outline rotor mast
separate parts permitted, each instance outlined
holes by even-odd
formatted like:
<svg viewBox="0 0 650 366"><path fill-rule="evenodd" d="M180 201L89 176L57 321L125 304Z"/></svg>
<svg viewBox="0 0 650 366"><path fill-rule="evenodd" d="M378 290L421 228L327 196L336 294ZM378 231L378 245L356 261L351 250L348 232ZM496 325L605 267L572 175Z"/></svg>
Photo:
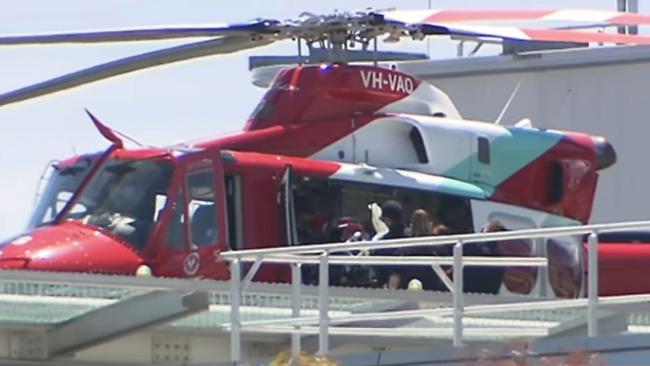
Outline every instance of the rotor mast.
<svg viewBox="0 0 650 366"><path fill-rule="evenodd" d="M348 61L346 55L348 33L344 30L339 30L328 33L328 39L330 47L330 59L332 63L345 63Z"/></svg>
<svg viewBox="0 0 650 366"><path fill-rule="evenodd" d="M294 40L298 41L299 56L301 56L301 41L304 40L310 52L310 58L319 53L326 55L320 60L332 63L346 63L351 61L348 49L358 44L366 52L371 41L376 39L378 35L392 28L377 18L376 14L369 12L337 12L327 15L318 15L310 13L303 13L298 20L291 22L293 29L289 32ZM375 47L374 52L378 52Z"/></svg>

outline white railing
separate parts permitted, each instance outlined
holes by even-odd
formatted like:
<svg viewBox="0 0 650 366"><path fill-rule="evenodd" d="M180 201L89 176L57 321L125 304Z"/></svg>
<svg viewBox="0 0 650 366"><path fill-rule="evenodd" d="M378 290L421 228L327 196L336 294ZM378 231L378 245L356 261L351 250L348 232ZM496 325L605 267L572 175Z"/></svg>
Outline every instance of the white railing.
<svg viewBox="0 0 650 366"><path fill-rule="evenodd" d="M377 241L326 244L233 251L223 253L222 257L231 262L231 356L233 363L241 360L241 327L239 306L242 292L249 284L262 263L289 263L292 268L292 320L282 319L282 325L291 325L283 331L292 335L291 349L294 356L300 352L301 326L319 323L319 354L326 355L329 351L328 339L330 323L342 323L362 320L419 317L428 315L453 316L453 346L461 346L463 338L463 318L465 314L480 314L519 310L580 308L586 306L588 310L588 336L597 336L598 305L616 306L622 304L645 302L650 300L650 295L608 297L598 298L598 233L650 229L650 221L549 228L500 232L412 238ZM487 266L547 266L547 259L542 257L463 257L463 245L468 243L518 239L532 239L589 234L588 245L588 299L536 301L508 304L475 305L465 308L463 302L463 267L476 265ZM452 309L440 309L405 311L389 313L355 314L330 319L328 315L329 295L329 264L387 265L394 265L397 259L400 265L453 265ZM454 244L453 257L427 256L410 257L370 256L329 257L331 253L358 250L450 245ZM300 317L300 264L319 264L319 317ZM240 264L244 262L255 262L242 282ZM278 324L278 320L255 322L255 326Z"/></svg>

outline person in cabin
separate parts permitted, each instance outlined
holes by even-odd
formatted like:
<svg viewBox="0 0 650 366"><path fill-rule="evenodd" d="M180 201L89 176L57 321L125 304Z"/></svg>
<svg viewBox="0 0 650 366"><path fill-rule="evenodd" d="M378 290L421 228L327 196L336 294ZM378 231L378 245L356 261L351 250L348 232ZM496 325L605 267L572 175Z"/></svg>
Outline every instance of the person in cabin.
<svg viewBox="0 0 650 366"><path fill-rule="evenodd" d="M431 266L410 266L402 270L406 284L413 280L417 280L420 282L422 289L429 290L434 290L440 287L436 274L432 271ZM409 236L414 237L426 237L434 235L434 221L428 211L424 209L417 209L412 213L410 223L408 230ZM434 254L433 249L429 246L413 247L404 251L406 254L414 256L429 256Z"/></svg>
<svg viewBox="0 0 650 366"><path fill-rule="evenodd" d="M498 266L469 266L464 268L463 277L464 287L464 292L498 294L500 290L504 275L504 267ZM463 256L498 256L498 242L494 241L469 243L463 247ZM504 225L498 220L490 220L481 228L480 232L487 233L494 232L507 231Z"/></svg>
<svg viewBox="0 0 650 366"><path fill-rule="evenodd" d="M433 233L434 225L435 227L434 221L428 211L424 209L417 209L412 213L410 227L409 226L410 236L415 237L419 237L435 235Z"/></svg>
<svg viewBox="0 0 650 366"><path fill-rule="evenodd" d="M403 209L401 204L395 200L388 200L382 204L380 210L376 210L376 206L370 205L371 210L375 215L379 212L382 214L379 218L381 222L376 224L374 219L373 224L377 233L372 240L385 240L405 238L405 227L403 219ZM376 268L379 283L386 288L404 288L405 283L402 278L402 269L398 266L379 266ZM401 250L392 248L375 250L374 254L378 255L395 256L404 254Z"/></svg>

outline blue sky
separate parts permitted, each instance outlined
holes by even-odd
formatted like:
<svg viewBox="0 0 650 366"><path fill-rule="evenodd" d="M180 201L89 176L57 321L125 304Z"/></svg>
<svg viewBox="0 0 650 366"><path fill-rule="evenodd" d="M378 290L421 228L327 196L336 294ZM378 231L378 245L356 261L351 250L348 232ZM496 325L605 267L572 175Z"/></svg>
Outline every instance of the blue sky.
<svg viewBox="0 0 650 366"><path fill-rule="evenodd" d="M56 94L0 108L0 166L2 170L2 188L0 192L0 238L10 236L22 230L30 213L40 175L49 160L66 158L76 153L94 151L105 148L107 144L94 129L82 109L88 108L109 125L150 145L167 145L183 140L208 137L241 129L246 119L264 91L251 85L247 56L267 54L288 54L294 52L295 45L288 42L231 55L212 57L164 66L92 84ZM2 35L185 24L189 25L244 21L259 17L284 19L297 17L302 11L328 13L334 10L397 7L403 9L426 8L428 0L377 1L335 0L312 2L292 0L278 1L227 1L117 0L105 1L59 0L55 1L27 0L16 1L0 0L0 31ZM175 41L72 46L66 45L0 47L0 93L99 63L184 42ZM556 8L565 7L615 10L616 0L534 1L498 0L488 4L495 8ZM433 8L484 8L489 5L483 0L431 0ZM431 54L433 58L453 57L456 47L449 41L433 41ZM405 42L399 45L402 49L425 52L425 42ZM641 11L649 11L641 4Z"/></svg>

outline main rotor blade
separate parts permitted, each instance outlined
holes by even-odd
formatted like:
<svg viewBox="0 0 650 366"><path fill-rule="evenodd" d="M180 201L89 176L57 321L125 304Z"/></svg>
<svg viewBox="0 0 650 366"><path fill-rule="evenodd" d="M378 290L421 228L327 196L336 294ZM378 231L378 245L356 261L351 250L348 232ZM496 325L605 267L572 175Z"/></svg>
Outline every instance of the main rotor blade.
<svg viewBox="0 0 650 366"><path fill-rule="evenodd" d="M426 35L438 35L443 34L455 36L474 38L492 38L513 40L520 41L541 41L564 42L593 43L641 44L650 44L650 37L639 35L615 34L573 30L534 28L505 27L497 26L485 26L461 24L444 24L434 25L426 24L422 26L421 31Z"/></svg>
<svg viewBox="0 0 650 366"><path fill-rule="evenodd" d="M425 35L446 35L483 40L487 38L502 40L571 42L590 43L650 44L650 37L639 35L611 34L567 29L535 28L508 26L476 25L469 23L454 23L446 20L453 19L460 19L462 14L455 14L444 16L436 16L427 11L388 11L379 14L387 24L391 24L397 27ZM486 20L502 18L513 19L524 16L513 14L513 11L503 11L503 15L497 11L487 11L485 15ZM638 22L642 20L650 22L650 16L642 14L632 14ZM576 19L581 18L576 14L571 15L565 13L564 19ZM465 19L473 20L480 14L470 12ZM581 20L597 20L585 16ZM606 12L615 14L626 15L626 13ZM600 21L606 21L614 17L605 19L601 17ZM559 18L563 13L559 12L555 16ZM536 13L527 13L531 17ZM539 13L537 18L544 18ZM552 15L546 15L548 20ZM436 18L440 21L430 20ZM588 10L586 14L592 14ZM526 14L526 10L521 12Z"/></svg>
<svg viewBox="0 0 650 366"><path fill-rule="evenodd" d="M185 38L231 36L246 36L258 33L267 33L272 26L279 22L274 20L261 20L256 22L228 25L220 25L200 27L194 26L175 26L135 29L82 32L75 32L55 34L27 35L20 35L0 37L0 45L54 44L59 43L90 43L136 41L159 40Z"/></svg>
<svg viewBox="0 0 650 366"><path fill-rule="evenodd" d="M560 21L593 23L605 25L650 25L650 15L646 14L584 9L561 9L557 10L539 9L509 9L439 10L432 9L430 10L400 10L379 12L388 20L394 20L409 24L425 23L434 24L479 21L483 22L488 21Z"/></svg>
<svg viewBox="0 0 650 366"><path fill-rule="evenodd" d="M139 70L181 61L220 54L230 53L272 43L274 39L267 39L261 38L253 39L241 36L231 36L158 50L98 65L16 90L0 95L0 106L18 102L82 85Z"/></svg>

